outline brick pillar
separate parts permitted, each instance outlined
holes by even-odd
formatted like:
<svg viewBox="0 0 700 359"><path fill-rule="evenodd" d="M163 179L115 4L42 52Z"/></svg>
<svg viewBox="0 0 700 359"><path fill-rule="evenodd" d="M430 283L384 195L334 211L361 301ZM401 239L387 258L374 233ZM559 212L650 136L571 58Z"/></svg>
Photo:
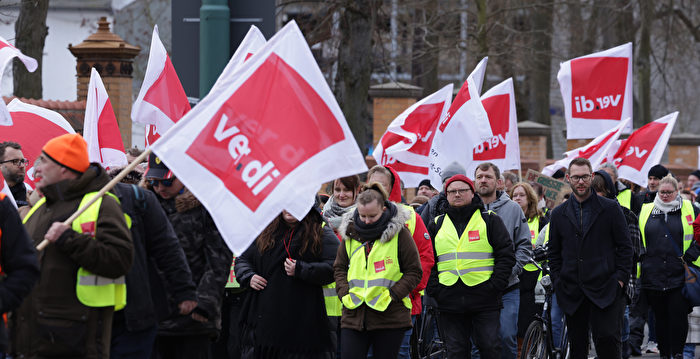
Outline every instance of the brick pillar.
<svg viewBox="0 0 700 359"><path fill-rule="evenodd" d="M669 162L667 166L679 179L685 183L689 174L697 169L698 169L698 149L700 145L700 135L688 133L674 134L670 137L668 145L668 158Z"/></svg>
<svg viewBox="0 0 700 359"><path fill-rule="evenodd" d="M110 99L119 127L125 148L131 147L131 130L132 124L130 116L133 97L132 85L133 59L140 51L140 47L128 44L120 37L110 31L109 23L104 16L98 22L99 26L97 32L91 35L80 44L68 47L77 60L77 94L78 100L86 100L87 92L92 68L94 67L100 75Z"/></svg>
<svg viewBox="0 0 700 359"><path fill-rule="evenodd" d="M544 167L547 156L547 140L550 135L551 130L550 126L545 125L532 121L523 121L518 123L518 130L520 146L520 150L521 164L523 175L531 168L539 172Z"/></svg>
<svg viewBox="0 0 700 359"><path fill-rule="evenodd" d="M423 90L422 88L398 82L393 82L384 84L371 86L368 94L373 98L373 144L375 147L391 122L406 109L415 103L422 94Z"/></svg>

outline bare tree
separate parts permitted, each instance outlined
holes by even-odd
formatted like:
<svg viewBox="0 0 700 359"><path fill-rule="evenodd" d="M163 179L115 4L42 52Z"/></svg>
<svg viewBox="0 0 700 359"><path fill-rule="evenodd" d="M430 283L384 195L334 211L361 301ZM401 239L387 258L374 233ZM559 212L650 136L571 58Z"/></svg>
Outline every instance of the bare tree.
<svg viewBox="0 0 700 359"><path fill-rule="evenodd" d="M48 28L46 24L46 19L48 10L49 0L25 0L21 2L19 16L15 24L15 46L25 54L37 60L38 64L38 68L32 73L28 72L23 63L17 59L14 60L13 67L13 74L14 94L19 97L32 98L38 99L42 97L42 62L45 39L48 34Z"/></svg>

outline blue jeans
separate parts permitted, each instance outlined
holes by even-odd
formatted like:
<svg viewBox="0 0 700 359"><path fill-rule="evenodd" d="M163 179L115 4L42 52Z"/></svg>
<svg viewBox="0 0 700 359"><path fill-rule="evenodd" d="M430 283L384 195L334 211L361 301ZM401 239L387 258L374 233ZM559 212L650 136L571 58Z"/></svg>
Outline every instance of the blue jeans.
<svg viewBox="0 0 700 359"><path fill-rule="evenodd" d="M500 322L499 335L501 339L501 359L515 359L517 355L517 335L518 313L520 301L520 290L517 288L504 294L502 298L503 307L500 312ZM480 359L478 349L475 344L472 348L472 359Z"/></svg>
<svg viewBox="0 0 700 359"><path fill-rule="evenodd" d="M122 325L113 326L112 333L112 338L110 350L110 358L120 359L121 358L138 358L147 359L151 357L152 351L156 337L157 329L156 325L141 331L130 332Z"/></svg>
<svg viewBox="0 0 700 359"><path fill-rule="evenodd" d="M629 306L625 306L625 310L623 318L623 323L621 337L621 341L624 342L629 340L630 330L629 311Z"/></svg>
<svg viewBox="0 0 700 359"><path fill-rule="evenodd" d="M407 330L404 337L400 347L399 352L398 358L401 359L410 359L410 340L413 330L413 328L416 324L416 316L412 314L412 319L413 327Z"/></svg>
<svg viewBox="0 0 700 359"><path fill-rule="evenodd" d="M554 346L560 348L561 346L560 342L563 329L563 312L559 306L556 298L556 294L553 294L551 310L552 331L553 341Z"/></svg>
<svg viewBox="0 0 700 359"><path fill-rule="evenodd" d="M683 354L683 358L686 359L694 359L695 357L695 350L696 344L690 344L686 343L684 347Z"/></svg>

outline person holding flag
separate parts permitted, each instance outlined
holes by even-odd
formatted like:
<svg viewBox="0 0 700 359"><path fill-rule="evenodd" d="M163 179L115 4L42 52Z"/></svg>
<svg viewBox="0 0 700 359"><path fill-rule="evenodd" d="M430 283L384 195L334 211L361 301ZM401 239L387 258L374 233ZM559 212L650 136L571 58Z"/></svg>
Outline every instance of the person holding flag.
<svg viewBox="0 0 700 359"><path fill-rule="evenodd" d="M13 357L42 357L109 358L113 312L126 306L125 276L132 264L134 252L131 234L117 198L113 193L108 193L98 200L69 225L61 223L109 183L109 176L99 164L89 162L87 144L79 134L65 134L46 142L35 166L35 183L44 195L32 208L24 219L25 227L35 245L45 240L50 243L41 254L41 280L13 316L11 327L13 331Z"/></svg>
<svg viewBox="0 0 700 359"><path fill-rule="evenodd" d="M264 229L254 242L241 256L237 257L235 265L236 278L243 287L250 287L253 291L244 300L241 318L242 336L242 358L327 358L336 352L326 312L323 286L333 282L333 264L339 243L332 230L327 226L323 226L323 218L314 206L300 222L285 210Z"/></svg>

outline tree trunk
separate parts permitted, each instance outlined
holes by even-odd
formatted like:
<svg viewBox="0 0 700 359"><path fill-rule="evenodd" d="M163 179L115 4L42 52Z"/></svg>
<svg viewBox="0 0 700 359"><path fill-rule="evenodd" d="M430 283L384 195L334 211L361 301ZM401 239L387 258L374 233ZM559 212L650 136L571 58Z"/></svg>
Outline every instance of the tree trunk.
<svg viewBox="0 0 700 359"><path fill-rule="evenodd" d="M651 99L650 92L651 83L650 76L650 56L651 50L650 39L650 35L654 14L653 2L650 0L640 0L640 38L639 45L636 57L637 84L638 88L637 93L637 99L638 106L635 108L636 112L634 116L634 126L639 127L652 121L651 116L650 103Z"/></svg>
<svg viewBox="0 0 700 359"><path fill-rule="evenodd" d="M532 69L529 74L529 80L530 92L529 90L530 105L528 109L528 118L533 121L547 125L551 125L551 121L549 111L550 103L549 98L551 75L551 51L553 20L553 6L549 0L538 0L538 4L536 8L532 10L532 15L530 16L532 31L531 41Z"/></svg>
<svg viewBox="0 0 700 359"><path fill-rule="evenodd" d="M429 0L414 9L414 24L419 24L415 29L413 47L412 77L416 86L422 87L424 96L430 94L438 90L438 43L439 39L438 35L438 31L434 23L437 13L437 7L438 5L436 0Z"/></svg>
<svg viewBox="0 0 700 359"><path fill-rule="evenodd" d="M37 60L38 66L36 70L32 73L28 72L22 62L14 58L13 67L13 73L14 95L19 97L32 98L38 99L42 98L42 69L43 51L46 37L48 33L48 28L46 22L49 0L23 0L21 4L19 16L15 24L15 46L26 55Z"/></svg>
<svg viewBox="0 0 700 359"><path fill-rule="evenodd" d="M488 17L487 2L486 0L475 0L477 9L476 40L477 44L476 57L477 61L479 61L484 57L488 56L489 49L487 35L487 21Z"/></svg>
<svg viewBox="0 0 700 359"><path fill-rule="evenodd" d="M340 31L341 37L338 52L338 64L336 97L359 147L363 154L367 154L370 144L370 121L371 117L368 108L368 94L372 69L372 58L373 36L378 0L348 0L340 18Z"/></svg>

